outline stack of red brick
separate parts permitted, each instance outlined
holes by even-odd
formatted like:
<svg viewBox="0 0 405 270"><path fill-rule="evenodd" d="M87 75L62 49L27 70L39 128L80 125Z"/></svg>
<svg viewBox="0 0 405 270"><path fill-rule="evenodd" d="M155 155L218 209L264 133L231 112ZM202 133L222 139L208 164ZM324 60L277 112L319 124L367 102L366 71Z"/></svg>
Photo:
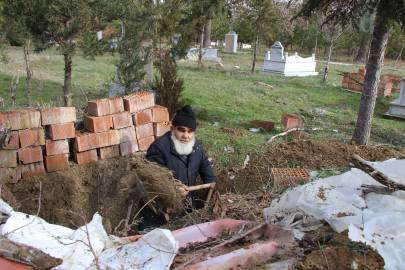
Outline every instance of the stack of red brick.
<svg viewBox="0 0 405 270"><path fill-rule="evenodd" d="M45 169L50 172L69 168L68 156L69 150L66 138L72 138L74 135L74 127L73 123L76 119L75 111L74 107L64 108L54 108L39 110L26 110L18 111L0 112L0 126L8 122L11 130L10 134L11 136L10 140L4 144L0 153L0 178L4 181L16 181L22 178L27 178L32 176L45 174ZM44 126L49 139L45 139ZM43 146L45 146L45 158L43 155Z"/></svg>
<svg viewBox="0 0 405 270"><path fill-rule="evenodd" d="M348 76L343 76L342 84L342 88L346 90L348 90L356 92L362 92L363 88L364 80L366 72L366 69L360 69L359 68L358 73L348 72ZM383 80L378 82L378 95L389 96L390 96L392 87L393 87L393 83L389 80L383 78Z"/></svg>
<svg viewBox="0 0 405 270"><path fill-rule="evenodd" d="M165 132L169 130L171 125L167 108L154 104L154 98L152 93L143 91L117 98L109 98L98 100L88 102L88 115L84 116L84 124L85 130L77 131L73 143L73 156L78 164L84 164L121 155L124 156L137 151L146 151L155 138L162 136Z"/></svg>

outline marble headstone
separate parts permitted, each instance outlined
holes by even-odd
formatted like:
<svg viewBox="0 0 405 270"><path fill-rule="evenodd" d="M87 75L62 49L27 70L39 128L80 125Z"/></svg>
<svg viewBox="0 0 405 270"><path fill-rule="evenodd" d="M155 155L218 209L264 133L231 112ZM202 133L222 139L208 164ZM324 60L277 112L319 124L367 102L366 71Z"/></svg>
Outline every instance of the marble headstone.
<svg viewBox="0 0 405 270"><path fill-rule="evenodd" d="M102 38L102 31L97 31L97 40L101 40Z"/></svg>
<svg viewBox="0 0 405 270"><path fill-rule="evenodd" d="M234 32L232 31L228 33L225 38L225 47L224 52L231 53L236 53L237 51L237 41L238 35Z"/></svg>
<svg viewBox="0 0 405 270"><path fill-rule="evenodd" d="M283 47L279 41L277 41L272 45L270 55L270 60L273 61L282 61L283 59Z"/></svg>
<svg viewBox="0 0 405 270"><path fill-rule="evenodd" d="M405 116L405 79L404 77L401 86L400 94L399 98L395 100L390 103L389 112L389 114L403 116Z"/></svg>

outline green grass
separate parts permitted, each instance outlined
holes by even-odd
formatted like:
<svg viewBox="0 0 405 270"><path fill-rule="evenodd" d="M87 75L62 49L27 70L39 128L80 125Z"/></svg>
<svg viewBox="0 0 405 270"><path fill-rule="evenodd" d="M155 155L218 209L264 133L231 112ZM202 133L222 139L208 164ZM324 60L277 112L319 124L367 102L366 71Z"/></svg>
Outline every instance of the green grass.
<svg viewBox="0 0 405 270"><path fill-rule="evenodd" d="M322 82L322 74L326 63L317 61L318 76L302 77L288 77L267 75L258 73L263 67L266 48L262 48L257 63L257 71L254 76L240 72L250 72L253 58L252 49L239 50L247 54L227 54L219 52L224 68L220 71L209 69L197 69L195 62L182 61L178 63L180 75L185 79L186 89L183 94L183 98L197 113L198 121L202 121L205 125L198 128L197 133L209 155L214 156L221 165L226 166L235 162L242 163L247 154L262 154L268 145L268 138L285 130L280 121L282 113L295 113L303 118L305 127L311 128L322 127L325 131L303 134L305 138L346 142L350 140L355 127L361 95L340 90L342 77L338 73L343 71L354 72L365 65L330 65L329 73L326 83ZM72 83L73 105L77 107L84 107L86 103L83 93L91 100L108 96L108 86L116 71L114 64L118 57L107 54L98 58L94 61L82 58L79 51L73 58L73 72ZM39 54L31 53L31 66L34 72L32 99L34 106L52 105L60 107L63 103L62 92L64 68L63 58L56 49L52 49ZM376 105L370 144L387 143L399 146L405 146L405 123L384 119L380 116L388 110L390 102L398 97L399 93L393 93L390 98L378 97ZM9 53L12 60L9 64L0 66L0 96L6 100L5 110L10 109L8 97L12 76L16 69L25 70L25 65L22 49L13 47ZM217 131L222 127L227 127L248 130L250 120L263 120L275 122L275 129L266 134L263 130L258 133L247 132L248 136L231 136ZM24 108L26 97L26 82L22 76L16 91L17 108ZM395 74L403 77L405 62L398 63L399 69L392 69L393 61L386 60L382 74ZM326 114L322 116L313 116L311 112L315 107L325 110ZM237 155L224 152L223 147L233 146ZM283 140L293 140L292 136L287 136L271 142L272 146ZM254 82L263 82L274 87L256 86ZM345 56L336 56L333 60L348 61ZM212 62L205 62L206 67L216 64ZM240 66L239 73L234 73L236 66ZM218 122L218 126L208 124ZM49 56L49 61L44 57Z"/></svg>

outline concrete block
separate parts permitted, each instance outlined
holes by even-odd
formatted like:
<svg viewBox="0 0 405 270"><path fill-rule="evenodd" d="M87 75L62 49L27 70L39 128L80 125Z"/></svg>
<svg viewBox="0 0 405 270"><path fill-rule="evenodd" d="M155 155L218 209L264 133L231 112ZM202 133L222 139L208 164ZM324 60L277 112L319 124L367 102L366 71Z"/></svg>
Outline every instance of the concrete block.
<svg viewBox="0 0 405 270"><path fill-rule="evenodd" d="M132 113L133 123L136 126L146 124L152 122L152 109L147 109L140 111L133 114Z"/></svg>
<svg viewBox="0 0 405 270"><path fill-rule="evenodd" d="M72 154L75 161L80 165L84 164L98 161L97 151L96 149L88 150L90 151L79 152L74 149L73 150Z"/></svg>
<svg viewBox="0 0 405 270"><path fill-rule="evenodd" d="M12 131L8 133L10 134L10 140L8 142L4 142L2 149L15 149L15 150L20 148L19 145L19 132L17 131Z"/></svg>
<svg viewBox="0 0 405 270"><path fill-rule="evenodd" d="M139 151L146 151L153 142L154 140L154 136L148 136L150 137L146 137L142 139L138 140L138 145Z"/></svg>
<svg viewBox="0 0 405 270"><path fill-rule="evenodd" d="M26 164L33 163L43 161L42 148L41 146L35 146L37 147L33 147L21 148L18 153L18 159L20 164Z"/></svg>
<svg viewBox="0 0 405 270"><path fill-rule="evenodd" d="M41 145L45 145L45 140L44 131L42 127L41 128L37 128L26 130L20 130L19 133L20 144L21 148L22 148L33 145L37 146Z"/></svg>
<svg viewBox="0 0 405 270"><path fill-rule="evenodd" d="M126 111L127 112L124 112L112 115L113 128L116 129L121 129L126 127L133 126L133 119L132 121L131 113Z"/></svg>
<svg viewBox="0 0 405 270"><path fill-rule="evenodd" d="M287 129L296 128L301 128L302 126L302 119L296 115L294 114L282 114L281 122Z"/></svg>
<svg viewBox="0 0 405 270"><path fill-rule="evenodd" d="M154 100L153 93L152 93L145 91L139 91L141 92L134 93L123 97L124 103L124 107L125 111L128 111L132 113L140 111L149 108L153 107L155 105Z"/></svg>
<svg viewBox="0 0 405 270"><path fill-rule="evenodd" d="M97 117L85 115L84 118L84 127L85 129L95 133L104 132L109 130L114 127L113 126L112 118L110 115L106 116Z"/></svg>
<svg viewBox="0 0 405 270"><path fill-rule="evenodd" d="M110 146L119 144L119 135L118 130L110 130L110 131L98 133L96 133L98 143L98 147L97 148Z"/></svg>
<svg viewBox="0 0 405 270"><path fill-rule="evenodd" d="M159 105L154 105L156 106L152 107L152 122L168 122L169 120L169 114L167 108Z"/></svg>
<svg viewBox="0 0 405 270"><path fill-rule="evenodd" d="M65 170L69 169L70 167L68 159L68 154L58 154L60 155L46 156L44 158L46 170L48 172L58 171Z"/></svg>
<svg viewBox="0 0 405 270"><path fill-rule="evenodd" d="M250 127L253 128L262 128L267 132L268 132L274 128L275 122L264 121L260 120L253 120L251 121L250 122Z"/></svg>
<svg viewBox="0 0 405 270"><path fill-rule="evenodd" d="M139 151L138 144L137 140L131 140L133 141L129 141L121 143L120 144L120 150L121 156L125 156L135 152Z"/></svg>
<svg viewBox="0 0 405 270"><path fill-rule="evenodd" d="M69 144L67 139L63 140L56 140L58 141L47 140L45 141L45 145L46 155L49 156L64 154L68 154L69 152Z"/></svg>
<svg viewBox="0 0 405 270"><path fill-rule="evenodd" d="M114 145L112 146L105 147L99 148L97 150L99 159L102 160L111 158L116 157L120 155L119 146L120 145Z"/></svg>
<svg viewBox="0 0 405 270"><path fill-rule="evenodd" d="M158 137L163 136L168 130L169 132L172 125L173 124L169 121L167 122L153 123L153 135Z"/></svg>
<svg viewBox="0 0 405 270"><path fill-rule="evenodd" d="M4 123L9 122L11 130L19 130L26 129L37 128L41 127L41 118L40 111L38 110L19 110L17 111L8 111L0 112L0 125L1 127Z"/></svg>
<svg viewBox="0 0 405 270"><path fill-rule="evenodd" d="M17 154L15 150L0 150L0 168L4 168L15 167L17 166Z"/></svg>
<svg viewBox="0 0 405 270"><path fill-rule="evenodd" d="M74 123L66 123L64 124L58 124L46 126L46 133L48 137L52 140L58 140L70 138L74 138L75 134Z"/></svg>
<svg viewBox="0 0 405 270"><path fill-rule="evenodd" d="M147 123L149 124L146 124L138 126L135 127L136 133L137 138L138 140L149 136L153 136L153 127L152 123Z"/></svg>
<svg viewBox="0 0 405 270"><path fill-rule="evenodd" d="M98 139L97 134L99 133L92 133L84 131L79 131L75 133L75 136L73 142L73 147L76 151L80 152L98 148Z"/></svg>
<svg viewBox="0 0 405 270"><path fill-rule="evenodd" d="M44 164L41 160L41 162L26 164L28 165L21 165L21 170L22 178L25 179L30 177L43 175L46 174L45 167L44 169Z"/></svg>
<svg viewBox="0 0 405 270"><path fill-rule="evenodd" d="M76 116L75 107L54 107L56 108L41 109L41 113L42 125L50 125L68 123L75 122L76 120Z"/></svg>
<svg viewBox="0 0 405 270"><path fill-rule="evenodd" d="M135 127L133 126L131 126L126 128L120 129L118 131L119 143L121 143L134 140L138 139L136 137Z"/></svg>

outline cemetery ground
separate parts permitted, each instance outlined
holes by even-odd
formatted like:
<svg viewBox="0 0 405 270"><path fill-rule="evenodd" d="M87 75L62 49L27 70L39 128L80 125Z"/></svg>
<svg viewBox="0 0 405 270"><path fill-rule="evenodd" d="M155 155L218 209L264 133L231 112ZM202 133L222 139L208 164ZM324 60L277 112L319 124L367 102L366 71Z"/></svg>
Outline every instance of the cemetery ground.
<svg viewBox="0 0 405 270"><path fill-rule="evenodd" d="M196 135L201 141L218 179L218 199L226 210L219 212L211 207L201 208L193 214L193 219L186 215L180 220L172 218L171 229L222 218L232 218L260 222L264 221L261 209L269 206L272 200L279 198L284 191L281 187L272 185L270 178L270 168L305 168L309 171L318 171L316 178L323 178L349 171L354 152L369 161L381 161L391 158L405 158L405 122L383 119L382 115L388 111L389 103L398 98L399 93L392 93L390 97L378 97L376 105L369 146L357 146L350 143L356 122L361 94L341 91L342 72L355 72L360 68L364 68L364 64L353 63L345 56L334 57L331 61L348 63L353 65L331 65L326 83L322 83L322 73L325 67L321 54L316 55L318 76L304 77L291 77L273 76L257 73L262 67L266 48L263 48L258 58L256 75L250 74L253 55L251 50L239 50L247 54L227 54L218 52L224 66L219 70L210 69L216 62L204 62L206 68L198 70L196 62L178 61L180 75L184 78L186 89L183 93L183 100L192 106L197 115L198 126ZM19 211L35 215L38 209L39 182L42 183L41 209L39 216L50 222L74 228L73 224L82 225L80 219L55 209L83 211L88 221L97 210L105 219L104 225L108 233L112 233L120 221L126 217L129 201L134 199L133 213L137 208L136 194L132 191L123 191L126 167L131 157L120 157L79 166L77 165L66 171L49 173L41 177L33 177L8 186L20 202L25 199ZM273 260L280 261L293 258L300 261L299 267L303 269L349 269L354 260L360 269L383 269L384 263L378 253L360 244L350 242L346 232L337 235L326 223L320 229L307 233L306 237L289 253ZM73 104L77 109L78 119L86 109L86 99L93 100L108 96L108 87L116 71L114 64L118 56L105 55L92 60L82 58L78 51L73 61L72 89ZM54 49L37 54L31 53L31 66L34 73L32 97L34 107L45 107L62 106L63 58ZM10 83L16 69L24 70L25 65L22 49L13 47L10 52L11 60L8 64L0 66L0 96L5 100L4 110L11 110L9 96ZM269 138L285 130L280 121L282 113L292 113L302 117L304 128L324 128L310 133L303 132L299 140L292 133L267 143ZM385 59L382 73L405 77L405 62L401 61L393 68L394 60ZM248 130L250 120L262 120L275 122L275 128L267 133L262 130L256 133ZM25 108L26 90L26 79L21 76L16 91L16 109ZM202 190L197 196L202 200L207 196ZM242 168L248 155L249 161L246 167ZM104 202L100 203L101 196Z"/></svg>

